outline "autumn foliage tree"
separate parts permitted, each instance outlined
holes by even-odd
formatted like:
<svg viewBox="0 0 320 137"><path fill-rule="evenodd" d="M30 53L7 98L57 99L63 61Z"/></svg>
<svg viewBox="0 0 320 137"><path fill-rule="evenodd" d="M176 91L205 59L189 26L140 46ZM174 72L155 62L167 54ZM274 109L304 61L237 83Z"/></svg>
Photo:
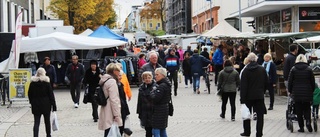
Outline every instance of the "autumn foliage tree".
<svg viewBox="0 0 320 137"><path fill-rule="evenodd" d="M59 18L60 19L64 20L65 24L65 25L69 25L74 26L75 30L75 33L79 33L89 28L93 29L101 25L107 25L111 28L115 26L116 24L116 14L113 8L114 1L112 0L51 0L48 9L53 12L53 16L55 16Z"/></svg>
<svg viewBox="0 0 320 137"><path fill-rule="evenodd" d="M144 18L149 19L150 17L158 19L160 19L162 24L161 27L162 25L162 30L166 31L165 30L165 14L166 16L165 11L166 13L165 8L166 0L154 0L152 3L145 5L145 7L141 10L140 15L141 18Z"/></svg>

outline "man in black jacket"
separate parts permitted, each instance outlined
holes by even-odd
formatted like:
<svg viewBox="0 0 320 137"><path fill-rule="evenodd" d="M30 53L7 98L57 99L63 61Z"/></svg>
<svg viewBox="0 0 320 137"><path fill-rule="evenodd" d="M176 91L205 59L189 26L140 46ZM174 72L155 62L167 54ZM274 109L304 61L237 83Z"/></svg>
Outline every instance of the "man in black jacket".
<svg viewBox="0 0 320 137"><path fill-rule="evenodd" d="M294 66L296 58L298 51L298 46L295 44L291 44L289 48L290 50L290 52L285 59L283 71L284 78L286 89L287 87L287 92L288 90L288 79L291 68Z"/></svg>
<svg viewBox="0 0 320 137"><path fill-rule="evenodd" d="M248 107L250 111L253 109L257 114L257 125L256 137L261 137L263 134L263 127L264 119L263 117L266 112L266 108L264 102L264 94L267 88L268 84L268 77L266 71L262 66L258 65L257 61L258 57L253 53L250 53L247 57L248 61L250 62L245 68L242 73L241 77L240 100L241 104L244 104ZM244 133L239 134L242 136L250 136L251 132L250 120L245 120L243 121Z"/></svg>
<svg viewBox="0 0 320 137"><path fill-rule="evenodd" d="M206 59L210 60L209 55L209 54L206 47L204 47L202 52L199 54L205 57Z"/></svg>
<svg viewBox="0 0 320 137"><path fill-rule="evenodd" d="M46 77L47 75L50 79L50 82L52 89L56 87L57 79L56 71L54 66L50 64L50 59L49 57L45 57L44 60L44 64L40 66L40 67L44 68L46 72Z"/></svg>
<svg viewBox="0 0 320 137"><path fill-rule="evenodd" d="M78 108L80 96L80 89L82 80L84 76L85 70L84 71L84 66L80 63L78 61L78 57L77 55L73 55L72 58L72 63L69 64L66 71L66 77L69 79L70 83L70 91L72 99L74 103L74 107L77 108Z"/></svg>

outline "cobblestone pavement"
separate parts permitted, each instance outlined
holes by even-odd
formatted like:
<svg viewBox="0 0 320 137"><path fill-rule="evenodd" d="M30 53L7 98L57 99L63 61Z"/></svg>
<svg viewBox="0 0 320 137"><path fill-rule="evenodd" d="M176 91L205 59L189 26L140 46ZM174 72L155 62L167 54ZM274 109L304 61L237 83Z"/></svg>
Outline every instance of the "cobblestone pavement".
<svg viewBox="0 0 320 137"><path fill-rule="evenodd" d="M210 86L213 88L213 93L209 94L204 91L205 86L203 80L201 82L201 94L193 94L193 90L190 88L185 88L183 83L179 84L178 96L173 96L174 112L174 116L169 118L169 124L167 131L169 137L237 137L243 131L240 110L239 95L236 99L237 106L236 117L236 121L232 122L230 114L230 105L227 106L226 118L222 120L219 116L221 103L215 94L216 90L214 85ZM91 104L80 104L78 109L74 108L71 99L70 94L67 89L55 91L56 100L58 109L57 113L60 126L60 131L51 132L53 137L102 137L104 132L97 129L97 123L94 123L91 114ZM268 112L264 120L264 137L313 137L320 136L319 132L308 133L310 132L301 133L297 133L298 125L295 121L294 126L294 132L292 133L286 129L285 111L287 106L286 97L280 96L276 96L274 110ZM5 130L0 130L0 131L5 131L4 137L31 137L33 134L33 117L29 107L28 111L20 118ZM130 119L133 132L132 137L144 137L145 131L140 126L139 120L136 114L136 110L138 87L132 87L133 96L132 100L128 103L131 111ZM0 120L5 122L11 115L18 112L19 107L13 104L12 108L7 110L3 107L0 108L1 112ZM40 137L45 136L44 124L42 119L40 127ZM252 136L255 136L255 128L256 122L252 121L251 128ZM266 98L266 104L269 102L269 98ZM318 120L318 125L320 124ZM81 100L83 95L82 93Z"/></svg>

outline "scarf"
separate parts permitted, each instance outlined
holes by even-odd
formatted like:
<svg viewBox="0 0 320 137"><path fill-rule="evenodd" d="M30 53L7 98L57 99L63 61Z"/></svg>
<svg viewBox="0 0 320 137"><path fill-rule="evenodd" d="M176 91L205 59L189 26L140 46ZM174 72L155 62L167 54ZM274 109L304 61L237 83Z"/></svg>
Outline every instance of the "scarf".
<svg viewBox="0 0 320 137"><path fill-rule="evenodd" d="M263 62L262 66L265 68L268 75L269 77L269 73L271 61L267 61L269 62ZM265 65L266 65L266 66L265 67Z"/></svg>

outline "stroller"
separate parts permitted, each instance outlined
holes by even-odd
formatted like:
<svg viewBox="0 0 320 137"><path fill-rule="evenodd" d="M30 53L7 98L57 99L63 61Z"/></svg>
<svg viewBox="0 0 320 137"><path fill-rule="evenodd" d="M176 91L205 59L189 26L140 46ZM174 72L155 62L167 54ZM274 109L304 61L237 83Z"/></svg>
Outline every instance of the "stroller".
<svg viewBox="0 0 320 137"><path fill-rule="evenodd" d="M291 94L290 96L289 94L288 99L288 104L286 112L286 125L287 129L291 131L292 133L293 131L293 121L297 121L297 117L294 111L295 111L294 108L294 102ZM312 119L313 127L314 131L317 132L317 119L315 115L312 115Z"/></svg>

